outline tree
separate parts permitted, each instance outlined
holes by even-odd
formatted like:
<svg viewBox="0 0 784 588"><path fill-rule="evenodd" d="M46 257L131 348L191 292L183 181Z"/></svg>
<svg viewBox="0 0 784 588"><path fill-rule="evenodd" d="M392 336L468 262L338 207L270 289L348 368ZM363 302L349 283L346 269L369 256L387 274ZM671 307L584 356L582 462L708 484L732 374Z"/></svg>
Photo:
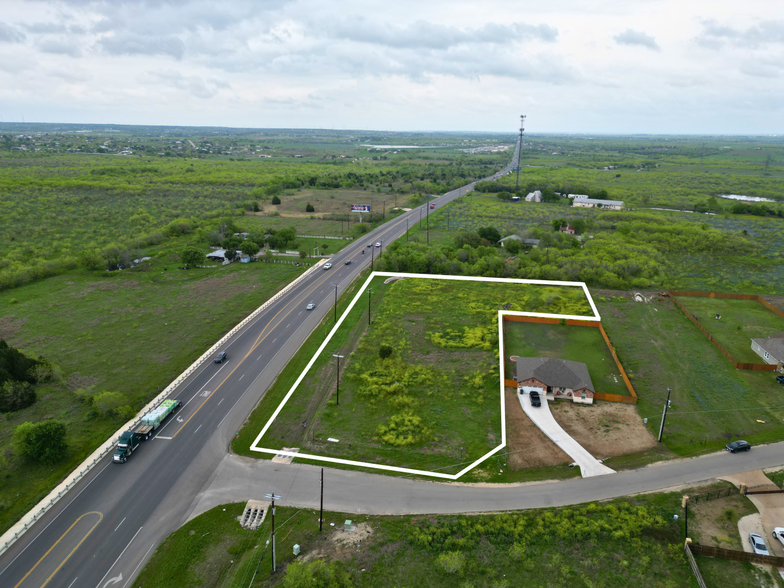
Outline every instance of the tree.
<svg viewBox="0 0 784 588"><path fill-rule="evenodd" d="M456 249L462 249L466 244L473 248L478 248L481 244L481 239L479 235L475 232L463 232L454 237L454 245Z"/></svg>
<svg viewBox="0 0 784 588"><path fill-rule="evenodd" d="M382 344L379 348L379 358L383 359L389 358L393 354L394 350L390 345Z"/></svg>
<svg viewBox="0 0 784 588"><path fill-rule="evenodd" d="M315 212L315 208L313 206L309 201L306 206L306 212Z"/></svg>
<svg viewBox="0 0 784 588"><path fill-rule="evenodd" d="M504 241L504 247L509 254L513 255L517 255L521 251L522 247L521 242L511 238Z"/></svg>
<svg viewBox="0 0 784 588"><path fill-rule="evenodd" d="M281 204L281 202L280 198L276 195L274 197L273 195L272 201L271 201L273 205L277 205Z"/></svg>
<svg viewBox="0 0 784 588"><path fill-rule="evenodd" d="M268 248L265 252L265 259L270 260L274 259L273 258L273 255L272 250Z"/></svg>
<svg viewBox="0 0 784 588"><path fill-rule="evenodd" d="M299 251L299 257L300 259L304 259L306 258L308 254L306 250L303 249Z"/></svg>
<svg viewBox="0 0 784 588"><path fill-rule="evenodd" d="M66 426L63 422L56 420L47 420L38 423L26 422L17 426L14 432L14 444L21 455L26 458L47 465L51 465L63 458L67 450L66 433Z"/></svg>
<svg viewBox="0 0 784 588"><path fill-rule="evenodd" d="M257 254L260 250L259 245L253 241L248 239L241 244L240 250L245 254L253 256Z"/></svg>
<svg viewBox="0 0 784 588"><path fill-rule="evenodd" d="M552 220L552 226L554 231L559 231L561 226L565 226L568 224L567 223L566 219L561 218L557 218Z"/></svg>
<svg viewBox="0 0 784 588"><path fill-rule="evenodd" d="M340 562L327 562L323 560L314 560L310 562L297 561L288 565L283 583L284 588L351 588L353 584L349 575Z"/></svg>
<svg viewBox="0 0 784 588"><path fill-rule="evenodd" d="M493 227L482 227L477 232L480 237L488 241L494 245L500 241L501 236L498 230Z"/></svg>
<svg viewBox="0 0 784 588"><path fill-rule="evenodd" d="M78 259L79 265L85 269L92 270L100 270L104 265L104 261L97 252L85 250L80 252L78 255Z"/></svg>
<svg viewBox="0 0 784 588"><path fill-rule="evenodd" d="M225 254L225 256L228 261L232 261L235 259L237 254L235 249L228 249Z"/></svg>
<svg viewBox="0 0 784 588"><path fill-rule="evenodd" d="M36 400L36 393L30 383L11 380L7 380L0 389L0 412L10 412L17 411L32 405Z"/></svg>
<svg viewBox="0 0 784 588"><path fill-rule="evenodd" d="M93 405L97 411L105 416L117 415L117 410L125 404L125 398L120 393L107 391L98 395L93 398Z"/></svg>
<svg viewBox="0 0 784 588"><path fill-rule="evenodd" d="M205 259L205 254L197 248L192 246L189 246L182 251L181 258L181 262L186 265L191 266L196 266L204 263Z"/></svg>
<svg viewBox="0 0 784 588"><path fill-rule="evenodd" d="M569 222L570 226L574 229L576 234L578 235L582 234L585 230L586 226L586 221L581 218L576 218L578 219L573 219Z"/></svg>
<svg viewBox="0 0 784 588"><path fill-rule="evenodd" d="M10 346L2 339L0 339L0 385L7 380L25 381L31 383L35 383L35 376L32 369L39 364L39 361L28 357L18 350Z"/></svg>

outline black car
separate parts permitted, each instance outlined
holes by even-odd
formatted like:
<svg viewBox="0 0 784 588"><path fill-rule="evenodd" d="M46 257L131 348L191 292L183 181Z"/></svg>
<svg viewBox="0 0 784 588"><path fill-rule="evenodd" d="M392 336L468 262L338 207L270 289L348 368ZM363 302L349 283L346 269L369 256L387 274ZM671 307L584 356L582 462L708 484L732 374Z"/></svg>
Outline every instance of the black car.
<svg viewBox="0 0 784 588"><path fill-rule="evenodd" d="M751 447L749 443L743 440L738 440L730 443L726 445L725 450L729 451L729 452L733 453L741 451L749 451Z"/></svg>
<svg viewBox="0 0 784 588"><path fill-rule="evenodd" d="M534 407L541 407L541 401L539 393L535 391L531 391L530 394L531 405Z"/></svg>
<svg viewBox="0 0 784 588"><path fill-rule="evenodd" d="M781 384L784 385L784 375L778 375L780 376L776 376L776 381Z"/></svg>
<svg viewBox="0 0 784 588"><path fill-rule="evenodd" d="M216 356L214 360L214 363L221 363L227 360L228 358L227 353L225 352L219 352Z"/></svg>
<svg viewBox="0 0 784 588"><path fill-rule="evenodd" d="M352 262L352 260L350 259L345 261L344 265L350 265Z"/></svg>

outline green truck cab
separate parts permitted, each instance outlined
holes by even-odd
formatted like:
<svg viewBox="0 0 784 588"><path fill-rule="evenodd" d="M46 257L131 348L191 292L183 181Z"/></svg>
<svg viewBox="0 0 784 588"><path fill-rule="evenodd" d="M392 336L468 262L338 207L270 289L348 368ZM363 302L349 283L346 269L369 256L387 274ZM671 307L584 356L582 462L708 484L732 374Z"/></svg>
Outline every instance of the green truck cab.
<svg viewBox="0 0 784 588"><path fill-rule="evenodd" d="M115 452L113 456L113 463L124 463L138 446L139 446L141 439L134 431L126 431L121 435Z"/></svg>

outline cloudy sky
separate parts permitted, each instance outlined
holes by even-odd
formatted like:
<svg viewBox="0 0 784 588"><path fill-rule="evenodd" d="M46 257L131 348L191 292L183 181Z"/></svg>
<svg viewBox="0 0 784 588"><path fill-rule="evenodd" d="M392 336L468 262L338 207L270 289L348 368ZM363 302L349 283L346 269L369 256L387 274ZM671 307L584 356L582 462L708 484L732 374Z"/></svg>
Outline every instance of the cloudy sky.
<svg viewBox="0 0 784 588"><path fill-rule="evenodd" d="M395 0L174 0L40 1L1 0L0 7L0 117L1 121L104 123L414 130L515 131L520 113L528 115L526 127L530 132L775 134L784 132L784 3L780 0Z"/></svg>

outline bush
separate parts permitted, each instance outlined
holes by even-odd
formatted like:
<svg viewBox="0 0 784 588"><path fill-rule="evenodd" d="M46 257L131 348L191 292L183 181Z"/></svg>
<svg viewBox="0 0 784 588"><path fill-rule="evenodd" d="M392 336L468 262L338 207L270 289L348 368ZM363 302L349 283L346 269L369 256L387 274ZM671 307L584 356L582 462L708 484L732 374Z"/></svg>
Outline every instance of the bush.
<svg viewBox="0 0 784 588"><path fill-rule="evenodd" d="M385 444L397 447L405 447L429 440L430 432L425 426L422 418L407 412L408 413L397 414L390 417L386 424L378 427L376 432L381 441Z"/></svg>
<svg viewBox="0 0 784 588"><path fill-rule="evenodd" d="M381 359L385 359L389 357L393 354L394 349L390 346L385 344L382 344L379 349L379 356Z"/></svg>
<svg viewBox="0 0 784 588"><path fill-rule="evenodd" d="M9 380L4 383L0 389L0 412L10 412L17 411L32 405L36 400L36 394L32 385L26 382L21 382Z"/></svg>
<svg viewBox="0 0 784 588"><path fill-rule="evenodd" d="M21 455L27 459L47 465L51 465L62 459L67 450L66 435L66 427L63 422L55 420L48 420L38 423L25 422L17 426L14 432L14 444Z"/></svg>
<svg viewBox="0 0 784 588"><path fill-rule="evenodd" d="M195 247L189 246L182 252L181 257L181 262L186 265L196 266L205 262L205 254L201 251Z"/></svg>
<svg viewBox="0 0 784 588"><path fill-rule="evenodd" d="M327 562L323 560L315 560L310 562L297 561L287 566L283 586L287 588L351 588L353 584L349 575L339 562Z"/></svg>
<svg viewBox="0 0 784 588"><path fill-rule="evenodd" d="M124 396L116 392L111 392L107 391L98 395L93 398L93 405L98 412L105 416L109 416L118 415L118 410L126 403Z"/></svg>
<svg viewBox="0 0 784 588"><path fill-rule="evenodd" d="M309 201L306 206L306 212L315 212L315 208L313 206Z"/></svg>
<svg viewBox="0 0 784 588"><path fill-rule="evenodd" d="M136 416L137 412L134 408L129 405L125 405L118 407L115 411L116 416L120 418L125 421L129 421Z"/></svg>
<svg viewBox="0 0 784 588"><path fill-rule="evenodd" d="M436 566L446 573L449 574L461 574L467 560L465 554L459 551L450 551L452 552L441 553L436 559Z"/></svg>
<svg viewBox="0 0 784 588"><path fill-rule="evenodd" d="M281 202L280 198L276 195L274 197L273 195L272 201L271 201L273 205L277 205L281 204Z"/></svg>
<svg viewBox="0 0 784 588"><path fill-rule="evenodd" d="M4 340L0 339L0 385L7 380L23 381L33 383L35 379L32 371L40 362L28 357L18 350L8 345Z"/></svg>

